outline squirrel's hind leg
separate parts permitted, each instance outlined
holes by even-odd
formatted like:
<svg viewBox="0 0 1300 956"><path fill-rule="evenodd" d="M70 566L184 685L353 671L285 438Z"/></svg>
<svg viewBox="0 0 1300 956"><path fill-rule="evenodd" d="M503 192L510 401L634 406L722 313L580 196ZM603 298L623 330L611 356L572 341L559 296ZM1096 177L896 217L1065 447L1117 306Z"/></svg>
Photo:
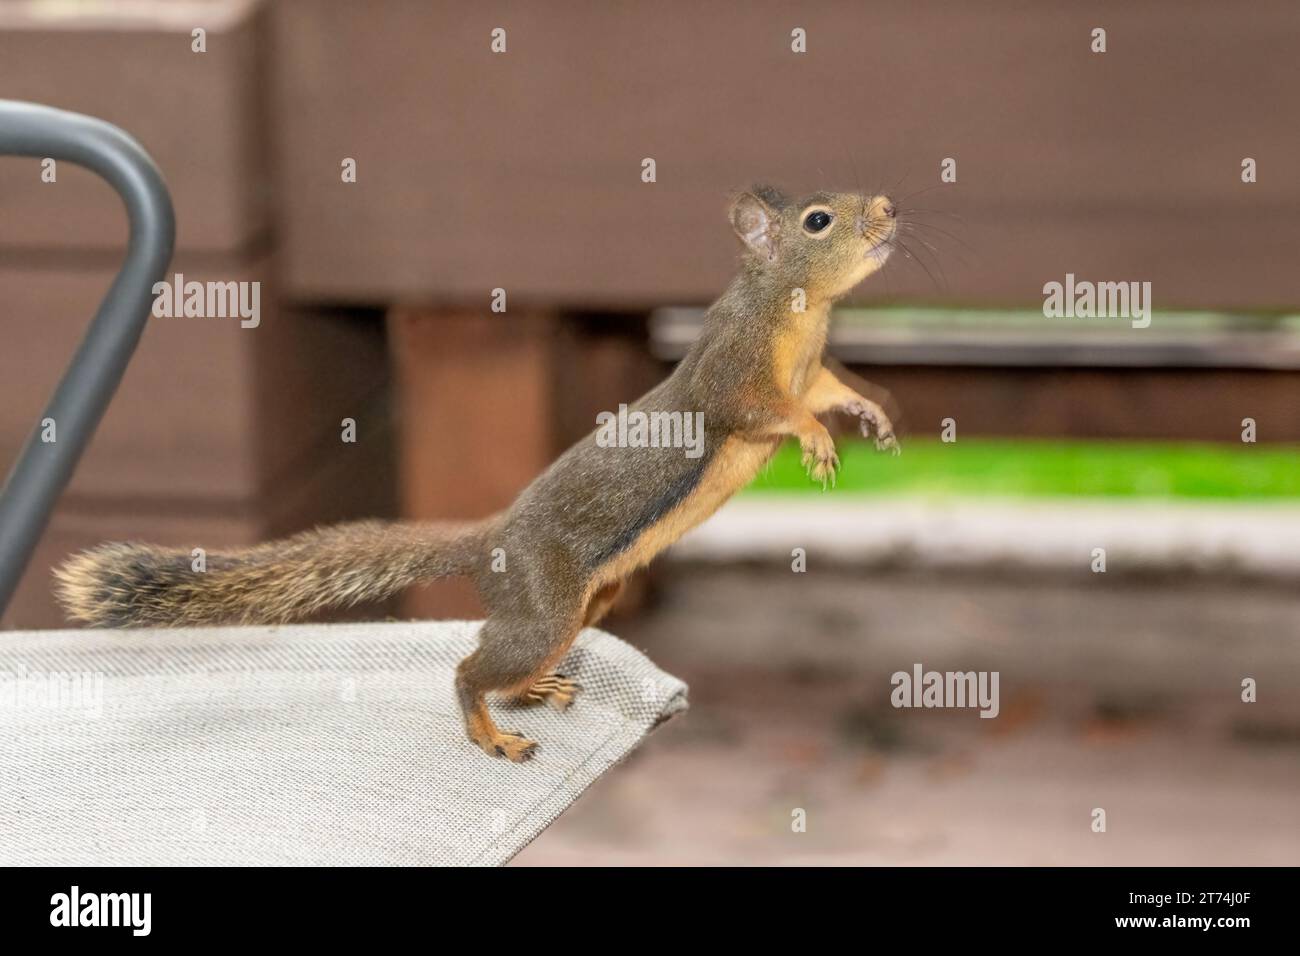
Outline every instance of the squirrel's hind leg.
<svg viewBox="0 0 1300 956"><path fill-rule="evenodd" d="M570 701L576 686L569 682L557 682L550 673L579 632L581 617L575 613L562 619L538 617L488 617L480 634L480 647L457 667L456 686L469 737L489 755L504 756L515 762L530 760L538 748L537 743L515 732L501 732L492 719L486 701L487 693L500 692L519 700L540 684L546 696L567 694Z"/></svg>
<svg viewBox="0 0 1300 956"><path fill-rule="evenodd" d="M570 707L582 686L561 673L553 672L536 679L526 688L512 697L511 702L519 706L527 706L546 703L562 711ZM588 601L583 615L583 627L593 627L610 609L623 587L623 581L615 581L599 588Z"/></svg>
<svg viewBox="0 0 1300 956"><path fill-rule="evenodd" d="M624 581L620 580L604 585L597 590L588 601L585 609L583 623L583 627L594 627L608 612L623 589Z"/></svg>

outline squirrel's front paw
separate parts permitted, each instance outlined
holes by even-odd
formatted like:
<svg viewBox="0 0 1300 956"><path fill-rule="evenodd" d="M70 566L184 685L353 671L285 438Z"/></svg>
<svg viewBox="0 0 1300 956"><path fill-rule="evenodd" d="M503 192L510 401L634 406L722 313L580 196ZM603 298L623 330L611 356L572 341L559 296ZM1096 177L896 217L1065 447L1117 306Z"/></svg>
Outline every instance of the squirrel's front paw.
<svg viewBox="0 0 1300 956"><path fill-rule="evenodd" d="M892 423L881 407L876 403L864 400L851 403L844 409L847 413L858 417L862 436L866 438L871 437L874 429L875 437L875 447L881 451L890 451L897 456L902 450L896 437Z"/></svg>
<svg viewBox="0 0 1300 956"><path fill-rule="evenodd" d="M810 477L815 481L821 481L824 490L828 481L834 486L839 463L833 440L825 426L818 431L801 436L800 443L803 452L801 462Z"/></svg>
<svg viewBox="0 0 1300 956"><path fill-rule="evenodd" d="M887 427L883 430L877 430L875 446L878 451L891 451L894 456L901 454L901 447L891 428ZM864 422L861 429L865 438L869 436L869 426Z"/></svg>

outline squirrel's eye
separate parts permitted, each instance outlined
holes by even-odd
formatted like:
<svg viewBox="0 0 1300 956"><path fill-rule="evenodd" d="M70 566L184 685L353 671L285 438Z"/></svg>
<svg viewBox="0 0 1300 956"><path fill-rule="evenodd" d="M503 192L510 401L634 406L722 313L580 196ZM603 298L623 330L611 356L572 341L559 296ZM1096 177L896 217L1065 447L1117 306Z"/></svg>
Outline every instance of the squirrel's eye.
<svg viewBox="0 0 1300 956"><path fill-rule="evenodd" d="M820 232L829 226L832 221L832 216L828 213L824 211L816 211L809 214L805 219L803 225L806 230L813 233Z"/></svg>

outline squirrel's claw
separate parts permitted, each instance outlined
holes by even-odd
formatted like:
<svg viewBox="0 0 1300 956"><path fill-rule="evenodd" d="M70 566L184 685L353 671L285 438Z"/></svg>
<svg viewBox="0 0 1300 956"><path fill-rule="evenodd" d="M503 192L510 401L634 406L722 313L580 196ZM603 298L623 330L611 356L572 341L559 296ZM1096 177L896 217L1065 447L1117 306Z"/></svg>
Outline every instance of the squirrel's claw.
<svg viewBox="0 0 1300 956"><path fill-rule="evenodd" d="M814 481L821 482L824 491L829 483L832 488L835 484L837 472L840 466L840 461L832 445L828 450L809 450L804 453L801 460L807 475Z"/></svg>
<svg viewBox="0 0 1300 956"><path fill-rule="evenodd" d="M503 756L513 762L519 763L531 760L536 754L539 745L517 732L505 732L498 734L482 744L484 749L494 756Z"/></svg>
<svg viewBox="0 0 1300 956"><path fill-rule="evenodd" d="M515 705L524 706L546 703L558 710L563 711L568 709L581 689L581 685L562 674L553 673L544 676L531 684L527 689L513 698Z"/></svg>
<svg viewBox="0 0 1300 956"><path fill-rule="evenodd" d="M859 425L861 434L865 438L870 438L874 428L875 434L875 448L880 451L890 451L896 456L901 453L901 448L893 430L892 423L879 410L868 408L860 408L855 410L859 416Z"/></svg>

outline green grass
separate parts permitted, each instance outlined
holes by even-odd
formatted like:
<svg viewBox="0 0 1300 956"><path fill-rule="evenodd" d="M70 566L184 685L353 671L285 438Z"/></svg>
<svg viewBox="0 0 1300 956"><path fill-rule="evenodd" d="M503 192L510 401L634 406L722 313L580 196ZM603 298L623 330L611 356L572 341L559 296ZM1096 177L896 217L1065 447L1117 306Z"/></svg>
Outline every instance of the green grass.
<svg viewBox="0 0 1300 956"><path fill-rule="evenodd" d="M954 443L908 440L900 457L879 453L865 441L840 438L838 444L842 464L837 485L838 492L929 497L969 496L1026 497L1068 496L1122 498L1250 500L1300 498L1300 446L1283 445L1146 442L961 439ZM767 470L746 489L746 494L820 492L820 485L811 483L800 466L798 447L787 441Z"/></svg>

